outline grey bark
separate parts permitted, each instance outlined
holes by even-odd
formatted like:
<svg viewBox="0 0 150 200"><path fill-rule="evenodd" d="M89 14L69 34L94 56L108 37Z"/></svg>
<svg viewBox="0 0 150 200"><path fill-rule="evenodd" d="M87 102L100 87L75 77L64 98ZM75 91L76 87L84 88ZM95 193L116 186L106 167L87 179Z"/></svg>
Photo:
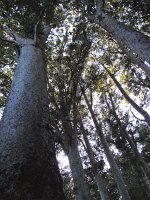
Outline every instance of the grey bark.
<svg viewBox="0 0 150 200"><path fill-rule="evenodd" d="M77 131L76 133L75 127L72 126L71 121L69 115L70 110L69 109L70 102L65 102L63 96L64 95L60 87L60 92L58 102L57 101L54 94L54 91L51 85L49 85L50 94L51 94L50 98L54 105L55 105L57 112L58 117L59 115L59 120L61 121L63 133L61 135L58 127L55 123L54 126L56 128L57 132L56 136L68 158L71 171L73 180L76 198L78 200L89 200L91 199L90 192L87 182L85 178L85 175L80 156L78 148L77 135Z"/></svg>
<svg viewBox="0 0 150 200"><path fill-rule="evenodd" d="M122 200L131 200L130 196L127 190L126 185L124 181L120 171L116 163L110 150L106 140L102 131L101 125L99 124L98 123L93 110L92 107L89 102L85 94L83 94L84 96L85 101L92 117L92 119L96 128L98 134L100 138L102 146L103 146L104 150L105 153L111 168L112 172L114 176L114 178L118 187L120 195Z"/></svg>
<svg viewBox="0 0 150 200"><path fill-rule="evenodd" d="M0 126L0 198L3 200L13 199L11 200L60 200L64 199L64 196L62 188L62 183L55 155L54 141L49 132L48 106L47 85L46 69L44 59L44 52L38 47L35 46L31 43L23 44L20 50L20 55L10 92Z"/></svg>
<svg viewBox="0 0 150 200"><path fill-rule="evenodd" d="M118 21L114 18L109 15L104 13L100 7L97 7L96 19L95 22L101 26L103 28L110 34L111 34L114 39L120 44L120 43L125 45L124 46L130 49L136 54L144 61L142 62L147 61L149 64L150 62L150 38L146 35L138 31L137 31L130 27Z"/></svg>
<svg viewBox="0 0 150 200"><path fill-rule="evenodd" d="M67 155L69 159L69 162L73 179L75 192L76 194L76 199L79 200L89 200L91 199L90 196L89 188L86 182L85 177L85 176L81 160L78 149L76 145L69 145L68 148Z"/></svg>
<svg viewBox="0 0 150 200"><path fill-rule="evenodd" d="M90 144L83 125L82 119L80 119L80 124L82 132L86 147L87 151L90 161L93 171L93 173L94 173L97 185L101 199L102 200L108 200L110 199L108 193L108 191L107 191L105 182L101 176L101 175L98 168L96 159L95 158L94 153Z"/></svg>
<svg viewBox="0 0 150 200"><path fill-rule="evenodd" d="M112 79L120 91L124 97L133 107L134 108L142 115L149 126L150 126L150 115L148 113L135 103L136 102L132 100L125 91L122 87L121 85L117 80L113 74L105 67L104 67L106 71L107 71L109 75Z"/></svg>
<svg viewBox="0 0 150 200"><path fill-rule="evenodd" d="M69 161L69 163L73 179L75 191L76 197L77 200L89 200L91 199L90 192L88 185L85 178L85 174L83 168L82 163L79 152L78 148L77 139L76 133L74 131L71 126L70 121L69 119L65 118L62 123L64 131L64 143L63 148L68 157Z"/></svg>
<svg viewBox="0 0 150 200"><path fill-rule="evenodd" d="M132 52L134 51L129 50L126 48L125 48L123 44L119 44L120 48L122 49L123 53L127 55L130 60L131 58L132 63L136 64L137 66L138 64L138 68L139 67L144 71L146 76L150 79L150 67L149 67L137 56Z"/></svg>

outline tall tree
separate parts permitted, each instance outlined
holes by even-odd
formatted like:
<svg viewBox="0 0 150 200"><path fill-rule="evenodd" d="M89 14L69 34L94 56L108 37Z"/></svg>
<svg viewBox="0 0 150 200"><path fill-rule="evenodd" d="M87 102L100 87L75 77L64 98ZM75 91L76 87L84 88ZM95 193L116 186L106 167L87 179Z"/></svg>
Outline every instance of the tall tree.
<svg viewBox="0 0 150 200"><path fill-rule="evenodd" d="M86 147L87 151L87 153L89 157L91 164L93 172L95 176L96 181L99 192L100 195L102 200L109 200L109 197L108 192L106 188L106 184L101 175L98 168L98 164L95 158L94 153L92 149L88 138L82 121L81 116L80 117L80 122L79 120L81 130L82 132Z"/></svg>
<svg viewBox="0 0 150 200"><path fill-rule="evenodd" d="M149 126L150 124L150 115L144 110L139 106L137 105L135 101L132 100L122 87L121 85L117 80L113 74L105 67L104 67L106 71L107 71L109 75L113 80L120 91L129 103L143 116L145 120L148 124Z"/></svg>
<svg viewBox="0 0 150 200"><path fill-rule="evenodd" d="M148 57L149 53L145 48L149 48L148 23L148 1L123 1L109 0L104 2L91 0L71 1L50 1L46 0L34 1L12 1L5 0L0 2L0 66L0 115L4 107L5 108L0 127L0 155L0 194L2 199L64 199L61 180L55 155L61 145L68 156L74 184L74 191L71 195L72 183L69 192L69 198L74 199L75 194L77 199L90 199L90 193L93 199L98 199L96 181L103 199L107 199L106 189L108 188L110 198L117 199L121 196L125 199L148 199L149 175L149 129L147 125L136 117L130 117L134 114L119 91L138 109L143 113L147 122L149 118L144 111L149 105L148 98L148 87L150 89ZM78 84L87 86L91 99L89 110L82 98L83 92ZM85 128L88 134L88 139L79 121L78 110L83 117ZM107 66L114 79L110 78L101 65ZM9 96L8 94L14 69L16 70ZM138 98L138 106L133 104L132 95ZM85 151L79 141L83 142L83 136L87 146ZM106 188L102 182L100 175L106 179ZM109 158L111 170L107 164L105 156ZM68 182L71 178L66 175L67 181L66 187L69 187ZM115 89L119 82L120 91ZM90 116L90 112L95 124L95 128ZM86 177L90 186L90 192L88 187ZM55 153L54 140L57 148ZM113 161L114 157L119 166ZM121 176L125 177L126 184ZM113 178L112 170L114 174L115 180ZM143 191L148 192L146 196ZM7 103L5 101L8 95ZM51 29L56 26L55 30Z"/></svg>
<svg viewBox="0 0 150 200"><path fill-rule="evenodd" d="M79 24L77 30L73 34L74 42L70 42L69 38L67 37L68 33L66 33L63 39L58 48L59 54L55 55L52 62L49 63L51 70L49 76L50 82L49 87L51 103L52 104L51 108L55 113L52 118L55 118L57 129L58 137L60 137L60 143L68 158L72 176L73 178L74 188L77 200L90 200L90 191L85 177L85 173L82 164L78 148L76 125L74 118L74 110L79 100L77 96L78 90L78 84L83 68L85 60L88 55L89 50L90 46L90 42L88 42L86 36L82 37L84 33L84 30L81 30L83 23ZM53 69L53 61L58 62L57 63L57 68ZM81 43L76 42L80 40Z"/></svg>
<svg viewBox="0 0 150 200"><path fill-rule="evenodd" d="M125 54L129 55L130 59L134 61L131 62L138 64L137 65L143 69L149 78L150 70L148 66L149 65L145 65L144 62L150 63L150 53L149 55L150 49L150 39L148 35L134 29L130 26L128 26L124 23L120 22L109 14L109 11L105 11L106 5L105 7L106 2L103 0L92 0L90 1L80 1L80 7L79 9L79 4L76 6L80 11L82 7L83 14L89 21L90 22L98 25L102 28L107 31L109 35L114 38L123 50ZM135 55L138 57L136 62L136 58ZM108 2L109 4L112 2Z"/></svg>
<svg viewBox="0 0 150 200"><path fill-rule="evenodd" d="M115 105L111 94L109 92L109 98L111 103L109 104L106 98L105 99L109 110L111 115L113 115L115 119L117 122L117 123L120 128L120 130L122 137L123 138L128 141L129 144L131 148L134 153L136 159L137 165L139 165L140 166L138 170L142 172L139 173L143 175L141 176L144 176L144 182L145 180L146 189L148 190L147 194L148 193L150 192L149 183L150 177L149 179L150 175L150 172L148 167L144 160L139 152L139 151L136 145L134 140L130 136L126 129L125 125L122 123L118 115L117 114ZM110 120L108 120L110 125L111 127L111 123ZM119 139L119 136L118 137Z"/></svg>
<svg viewBox="0 0 150 200"><path fill-rule="evenodd" d="M89 102L88 99L84 93L84 98L86 102L88 108L92 117L92 119L95 125L96 129L101 141L103 147L109 163L111 167L112 172L114 176L116 182L120 193L121 198L124 200L131 199L124 182L123 178L119 169L116 162L115 161L111 152L108 145L104 135L103 134L101 127L100 123L99 125L98 123L93 110L92 107Z"/></svg>
<svg viewBox="0 0 150 200"><path fill-rule="evenodd" d="M45 22L40 23L40 18L46 15L46 11L43 7L47 5L51 7L52 17L57 3L57 2L49 4L45 1L42 3L33 1L29 2L24 1L20 2L16 1L12 6L10 2L4 1L0 3L2 8L1 13L4 18L8 15L9 25L6 20L6 26L3 27L11 40L6 40L9 42L17 46L19 53L18 62L13 81L7 102L1 122L0 127L0 155L0 193L1 199L47 199L64 199L61 179L55 155L55 149L53 137L49 131L49 117L48 113L49 109L48 105L47 84L47 79L44 52L45 42L50 30L50 26L46 26ZM19 22L20 24L20 34L16 33L11 27L11 23L14 19L18 23L15 28L17 29ZM26 22L22 19L25 18Z"/></svg>

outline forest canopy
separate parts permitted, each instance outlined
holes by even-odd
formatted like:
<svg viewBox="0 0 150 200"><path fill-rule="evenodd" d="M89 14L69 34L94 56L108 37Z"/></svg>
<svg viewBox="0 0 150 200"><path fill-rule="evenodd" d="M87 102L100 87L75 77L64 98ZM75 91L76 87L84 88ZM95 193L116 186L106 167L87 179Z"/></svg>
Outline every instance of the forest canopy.
<svg viewBox="0 0 150 200"><path fill-rule="evenodd" d="M0 182L0 195L4 200L11 197L15 200L24 199L52 199L85 200L96 199L148 200L150 196L150 103L150 30L149 22L150 18L150 0L144 0L131 1L125 0L94 0L50 1L46 0L12 1L2 0L0 4L0 115L4 114L1 121L0 144L0 151L2 156L0 160ZM67 156L69 163L69 169L65 167L60 158L63 153ZM59 157L59 170L55 156ZM24 177L31 175L33 181ZM50 171L49 179L46 180L46 175ZM26 184L19 186L21 180ZM56 176L50 181L56 171ZM52 192L46 192L52 188ZM6 180L10 180L10 185ZM49 157L53 158L48 161ZM33 169L28 172L29 168ZM55 193L59 194L54 197Z"/></svg>

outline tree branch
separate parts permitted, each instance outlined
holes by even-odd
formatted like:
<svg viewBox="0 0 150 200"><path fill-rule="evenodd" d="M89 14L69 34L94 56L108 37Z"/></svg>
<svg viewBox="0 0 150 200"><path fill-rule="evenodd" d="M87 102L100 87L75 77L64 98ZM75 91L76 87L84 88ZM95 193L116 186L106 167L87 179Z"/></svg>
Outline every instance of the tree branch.
<svg viewBox="0 0 150 200"><path fill-rule="evenodd" d="M19 46L22 46L26 44L34 44L34 41L32 39L28 39L23 37L16 33L16 31L10 26L11 27L3 26L4 31L10 36L14 38L15 39L11 41L15 42L13 43Z"/></svg>
<svg viewBox="0 0 150 200"><path fill-rule="evenodd" d="M16 44L15 40L11 40L0 37L0 40L11 44Z"/></svg>
<svg viewBox="0 0 150 200"><path fill-rule="evenodd" d="M14 42L16 42L19 38L20 40L20 37L13 28L9 25L11 27L3 26L3 28L7 34L11 36L15 39Z"/></svg>
<svg viewBox="0 0 150 200"><path fill-rule="evenodd" d="M140 119L137 117L135 115L131 109L131 107L130 105L130 110L132 114L137 120L145 122L145 120L144 119Z"/></svg>
<svg viewBox="0 0 150 200"><path fill-rule="evenodd" d="M38 20L36 24L35 23L34 32L34 42L36 45L37 41L37 30L39 26L41 20L45 10L45 6L41 11L38 17Z"/></svg>
<svg viewBox="0 0 150 200"><path fill-rule="evenodd" d="M44 25L44 31L43 29L44 36L45 41L46 40L50 32L52 27L49 25Z"/></svg>
<svg viewBox="0 0 150 200"><path fill-rule="evenodd" d="M105 1L103 0L96 0L96 11L95 15L96 19L99 19L99 21L102 16L103 18L104 10L104 5Z"/></svg>
<svg viewBox="0 0 150 200"><path fill-rule="evenodd" d="M121 85L117 80L114 75L115 74L113 74L104 66L103 66L106 71L108 74L112 79L121 93L122 93L123 96L133 107L135 109L143 116L146 122L150 125L150 116L145 110L144 111L142 107L138 106L138 104L131 98L130 97L125 91L122 87Z"/></svg>

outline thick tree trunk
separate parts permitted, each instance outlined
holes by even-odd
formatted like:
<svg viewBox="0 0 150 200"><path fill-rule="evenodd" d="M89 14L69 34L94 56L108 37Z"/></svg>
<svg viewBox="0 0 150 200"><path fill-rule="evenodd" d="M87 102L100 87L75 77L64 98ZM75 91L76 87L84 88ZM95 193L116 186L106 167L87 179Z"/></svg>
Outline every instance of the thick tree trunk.
<svg viewBox="0 0 150 200"><path fill-rule="evenodd" d="M4 200L12 199L13 200L61 200L65 198L63 193L61 179L55 155L54 143L52 137L49 132L48 106L47 85L46 70L43 56L44 55L41 49L32 45L24 45L21 49L19 59L11 89L1 123L0 130L0 198Z"/></svg>
<svg viewBox="0 0 150 200"><path fill-rule="evenodd" d="M79 152L78 147L76 134L72 128L68 118L67 120L67 118L63 120L63 128L65 133L64 140L64 150L68 157L69 161L69 163L73 179L75 191L76 197L77 200L89 200L91 199L90 195L90 191L87 183L85 177L84 169L83 168L82 163Z"/></svg>
<svg viewBox="0 0 150 200"><path fill-rule="evenodd" d="M96 159L95 158L94 153L90 144L88 138L84 129L83 122L82 124L82 119L80 119L80 123L82 132L86 147L87 151L90 161L93 171L93 173L94 173L97 185L101 199L102 200L108 200L110 199L108 193L108 191L107 191L105 182L101 176L98 168Z"/></svg>
<svg viewBox="0 0 150 200"><path fill-rule="evenodd" d="M144 61L142 62L147 61L149 64L150 62L150 38L146 35L140 32L135 30L132 28L120 22L119 22L114 18L106 14L100 10L99 11L96 16L97 18L96 22L110 34L111 34L114 39L120 44L120 43L126 47L130 49L136 54Z"/></svg>
<svg viewBox="0 0 150 200"><path fill-rule="evenodd" d="M131 200L131 199L128 192L124 181L120 171L116 163L110 150L106 140L101 129L100 125L98 123L93 110L85 94L83 94L87 105L91 115L96 128L97 132L99 136L107 158L111 168L112 172L114 176L114 178L118 187L120 194L122 200Z"/></svg>
<svg viewBox="0 0 150 200"><path fill-rule="evenodd" d="M150 79L150 67L147 66L144 62L145 61L143 61L132 52L134 51L129 50L126 48L125 48L124 44L122 44L120 43L119 45L123 52L123 53L127 55L127 56L132 62L133 63L137 65L139 67L144 71L146 76Z"/></svg>
<svg viewBox="0 0 150 200"><path fill-rule="evenodd" d="M150 126L150 115L148 113L135 103L136 102L132 100L125 91L122 87L121 85L117 80L113 74L105 67L104 67L106 71L107 71L109 75L112 79L120 91L124 97L133 107L134 108L142 115L149 126Z"/></svg>

